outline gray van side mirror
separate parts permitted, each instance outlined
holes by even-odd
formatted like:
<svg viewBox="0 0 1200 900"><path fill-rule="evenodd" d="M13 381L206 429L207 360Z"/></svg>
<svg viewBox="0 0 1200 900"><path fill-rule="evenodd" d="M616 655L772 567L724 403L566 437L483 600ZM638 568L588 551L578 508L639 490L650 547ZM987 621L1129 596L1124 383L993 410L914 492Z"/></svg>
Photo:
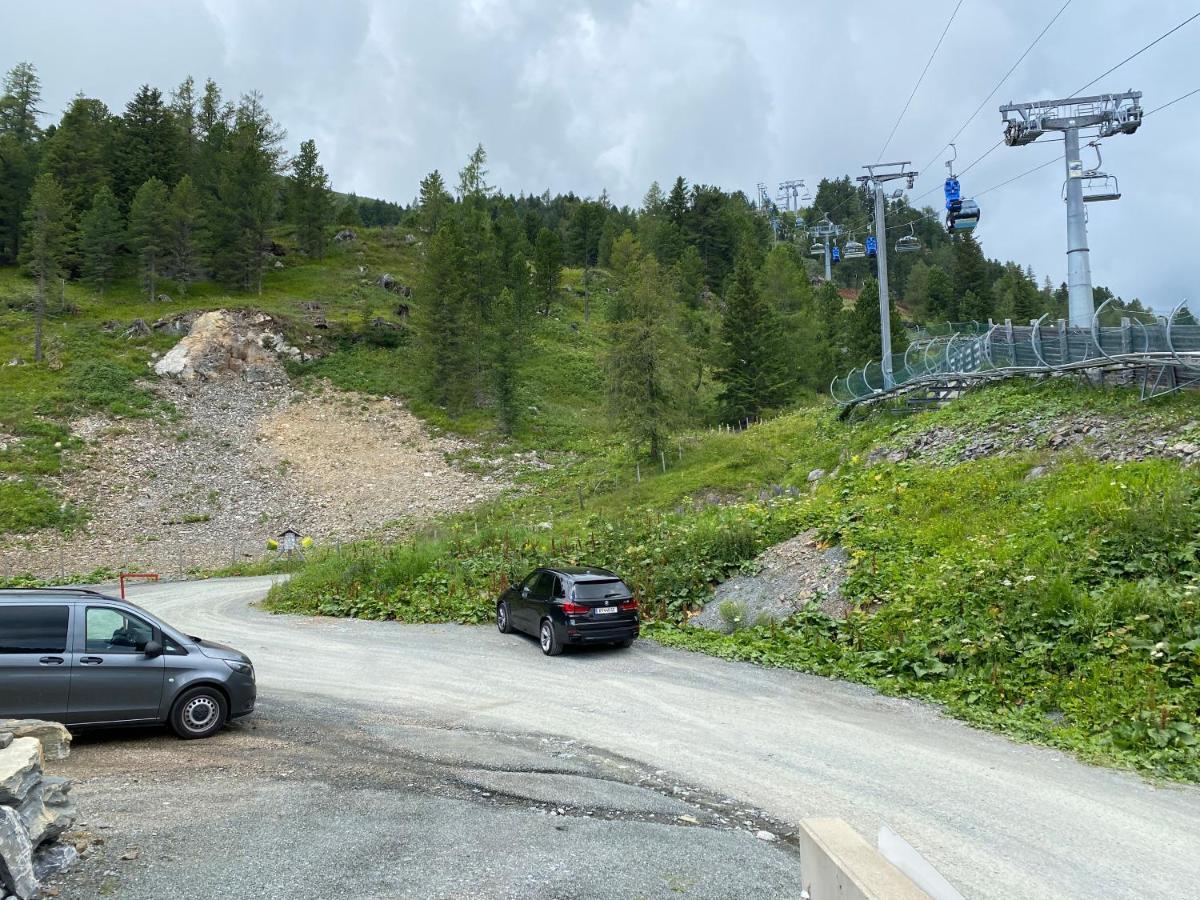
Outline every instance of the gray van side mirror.
<svg viewBox="0 0 1200 900"><path fill-rule="evenodd" d="M163 645L157 641L151 640L145 644L144 649L145 657L149 659L155 658L163 653Z"/></svg>

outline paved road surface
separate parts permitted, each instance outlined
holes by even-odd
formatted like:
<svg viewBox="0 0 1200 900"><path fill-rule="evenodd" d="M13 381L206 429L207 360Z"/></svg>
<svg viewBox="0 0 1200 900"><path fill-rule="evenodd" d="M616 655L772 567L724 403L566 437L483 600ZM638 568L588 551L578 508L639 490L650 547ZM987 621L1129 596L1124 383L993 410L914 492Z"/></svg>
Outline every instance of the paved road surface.
<svg viewBox="0 0 1200 900"><path fill-rule="evenodd" d="M363 828L362 860L379 860L400 820L428 838L410 845L394 884L376 873L345 896L398 896L419 882L429 897L471 893L492 896L795 896L796 861L785 840L771 845L752 836L815 815L843 817L869 837L885 822L904 836L969 898L1176 898L1195 895L1200 879L1200 789L1153 786L1132 775L1086 766L1060 754L970 729L917 704L885 698L857 686L680 652L641 642L628 651L582 651L546 659L531 639L499 635L494 629L272 616L251 607L271 583L262 578L143 586L131 598L188 632L243 648L257 664L262 710L216 740L234 762L213 768L208 741L182 744L162 735L82 739L68 766L87 781L78 788L81 800L93 800L118 831L136 829L140 804L159 807L130 777L181 785L204 769L204 785L243 830L277 813L289 820L291 839L308 853L289 854L284 836L267 834L268 869L318 871L321 854L331 853L337 831L305 838L305 828L328 816L329 797L348 797L336 811L343 828ZM166 886L164 871L199 867L187 835L166 818L161 830L136 834L147 854L156 839L175 847L172 863L112 870L131 896ZM253 854L242 831L233 829L212 852ZM189 895L219 875L206 870L177 876ZM187 806L211 806L194 785ZM300 807L288 779L306 782ZM134 792L113 800L112 788L129 784ZM219 821L221 812L205 809L200 821ZM345 760L347 744L356 747L356 761Z"/></svg>

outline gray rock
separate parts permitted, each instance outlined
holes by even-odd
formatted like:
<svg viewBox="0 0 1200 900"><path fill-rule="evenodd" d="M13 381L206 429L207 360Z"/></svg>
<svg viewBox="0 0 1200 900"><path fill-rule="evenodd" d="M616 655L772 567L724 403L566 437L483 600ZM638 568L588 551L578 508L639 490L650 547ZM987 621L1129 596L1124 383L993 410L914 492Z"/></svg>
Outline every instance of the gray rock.
<svg viewBox="0 0 1200 900"><path fill-rule="evenodd" d="M1045 476L1047 472L1047 467L1043 466L1035 466L1028 472L1023 481L1030 482L1039 479Z"/></svg>
<svg viewBox="0 0 1200 900"><path fill-rule="evenodd" d="M757 558L755 574L735 576L717 587L712 599L692 621L694 625L712 630L730 632L762 622L783 620L803 609L810 602L817 601L828 615L843 618L850 608L840 595L840 588L846 577L847 552L841 547L819 548L815 532L809 531L769 549Z"/></svg>
<svg viewBox="0 0 1200 900"><path fill-rule="evenodd" d="M54 761L66 759L69 755L72 736L65 726L59 723L33 719L8 719L0 721L0 731L10 732L15 738L30 737L36 738L40 742L45 759Z"/></svg>
<svg viewBox="0 0 1200 900"><path fill-rule="evenodd" d="M41 881L53 875L60 874L68 870L75 865L79 858L79 853L72 844L55 842L47 844L41 847L34 853L33 862L34 873L37 880Z"/></svg>
<svg viewBox="0 0 1200 900"><path fill-rule="evenodd" d="M10 732L0 732L0 750L6 749L11 744L14 739L14 735Z"/></svg>
<svg viewBox="0 0 1200 900"><path fill-rule="evenodd" d="M75 821L76 811L73 803L68 796L70 783L67 779L55 776L45 776L31 789L17 810L28 833L31 843L35 847L55 839L69 829Z"/></svg>
<svg viewBox="0 0 1200 900"><path fill-rule="evenodd" d="M6 889L22 900L29 900L35 896L39 885L33 869L33 848L22 822L15 809L5 806L0 806L0 881Z"/></svg>
<svg viewBox="0 0 1200 900"><path fill-rule="evenodd" d="M337 232L333 238L335 242L343 242L355 240L357 236L355 231L351 229L344 229Z"/></svg>
<svg viewBox="0 0 1200 900"><path fill-rule="evenodd" d="M41 747L37 739L32 737L21 737L14 740L10 746L0 752L0 803L13 805L21 803L40 780L42 769L42 754Z"/></svg>
<svg viewBox="0 0 1200 900"><path fill-rule="evenodd" d="M826 473L823 469L817 468L812 470L808 473L807 480L809 482L815 482L825 477Z"/></svg>

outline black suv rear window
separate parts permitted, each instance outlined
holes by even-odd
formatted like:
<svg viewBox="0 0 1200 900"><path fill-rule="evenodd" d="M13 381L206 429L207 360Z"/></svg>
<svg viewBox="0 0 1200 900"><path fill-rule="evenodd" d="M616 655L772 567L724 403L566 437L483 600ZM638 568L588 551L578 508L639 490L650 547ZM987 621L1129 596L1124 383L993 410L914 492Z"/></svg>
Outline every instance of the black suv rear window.
<svg viewBox="0 0 1200 900"><path fill-rule="evenodd" d="M0 654L41 653L64 653L66 648L69 617L69 609L66 605L38 605L25 606L0 605Z"/></svg>
<svg viewBox="0 0 1200 900"><path fill-rule="evenodd" d="M627 597L631 593L626 585L621 580L601 580L580 581L575 583L575 597L579 600L596 600L617 597Z"/></svg>

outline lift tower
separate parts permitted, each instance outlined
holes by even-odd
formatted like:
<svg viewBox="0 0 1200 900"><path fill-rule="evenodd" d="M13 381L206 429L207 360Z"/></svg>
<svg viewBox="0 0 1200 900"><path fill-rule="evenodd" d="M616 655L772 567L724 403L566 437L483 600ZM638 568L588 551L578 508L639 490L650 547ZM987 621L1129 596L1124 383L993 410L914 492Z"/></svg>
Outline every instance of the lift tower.
<svg viewBox="0 0 1200 900"><path fill-rule="evenodd" d="M877 260L879 291L881 346L882 353L881 362L885 390L894 387L892 360L890 322L890 305L887 264L887 233L885 218L887 197L883 185L893 180L904 179L908 189L912 189L915 180L919 173L906 168L912 163L906 162L866 165L867 174L856 179L865 186L869 185L874 192L875 220L875 232L877 239Z"/></svg>
<svg viewBox="0 0 1200 900"><path fill-rule="evenodd" d="M823 247L824 277L827 282L832 280L830 248L830 238L836 239L841 232L841 226L834 224L827 213L821 221L809 226L808 231L810 235L822 239Z"/></svg>
<svg viewBox="0 0 1200 900"><path fill-rule="evenodd" d="M1035 141L1048 131L1063 132L1065 146L1069 312L1069 326L1090 328L1095 311L1090 268L1083 185L1086 175L1080 156L1080 135L1083 130L1096 128L1099 138L1134 133L1142 123L1141 91L1128 91L1122 93L1008 104L999 107L1005 126L1004 141L1010 146L1023 146Z"/></svg>
<svg viewBox="0 0 1200 900"><path fill-rule="evenodd" d="M802 203L811 200L808 194L804 179L789 179L779 183L776 201L783 209L790 211L799 211Z"/></svg>

